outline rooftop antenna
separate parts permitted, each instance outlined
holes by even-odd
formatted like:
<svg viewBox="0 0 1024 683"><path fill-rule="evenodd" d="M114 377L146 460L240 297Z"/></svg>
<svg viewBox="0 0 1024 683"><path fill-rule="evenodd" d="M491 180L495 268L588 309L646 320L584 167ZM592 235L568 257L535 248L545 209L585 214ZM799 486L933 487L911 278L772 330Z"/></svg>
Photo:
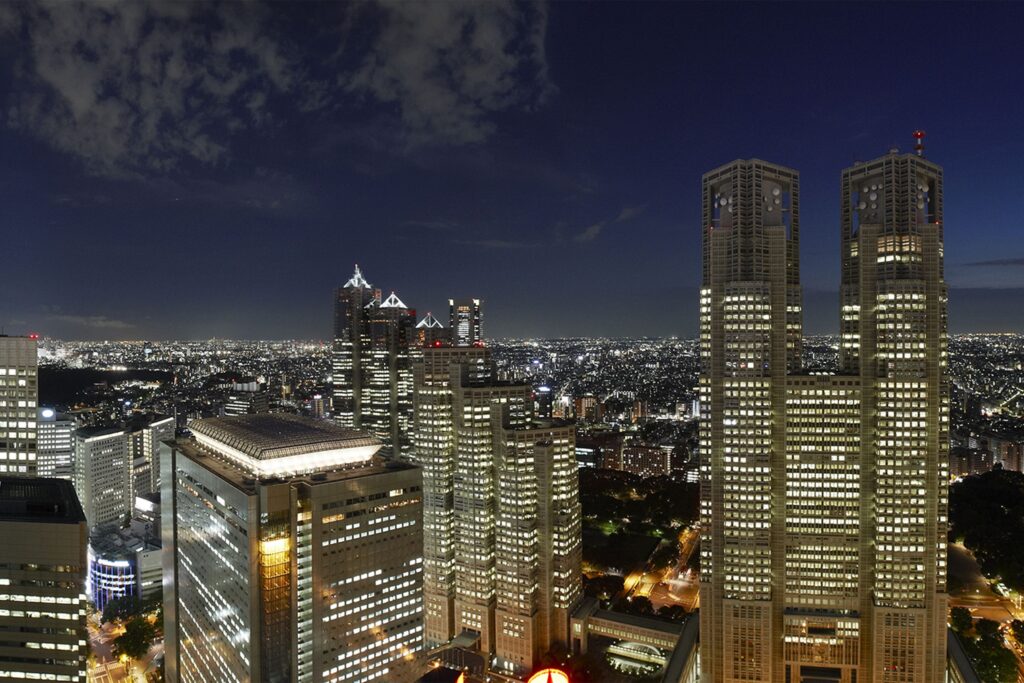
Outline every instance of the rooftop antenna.
<svg viewBox="0 0 1024 683"><path fill-rule="evenodd" d="M914 148L918 157L924 157L924 144L923 140L927 134L922 130L915 130L913 133L913 137L915 140L915 146Z"/></svg>

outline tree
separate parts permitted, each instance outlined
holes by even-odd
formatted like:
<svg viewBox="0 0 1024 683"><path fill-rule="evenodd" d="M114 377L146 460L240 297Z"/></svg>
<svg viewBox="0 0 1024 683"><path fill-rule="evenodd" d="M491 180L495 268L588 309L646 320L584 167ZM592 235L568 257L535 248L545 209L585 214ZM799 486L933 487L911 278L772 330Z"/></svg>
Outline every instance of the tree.
<svg viewBox="0 0 1024 683"><path fill-rule="evenodd" d="M950 611L951 625L954 631L963 634L970 630L974 621L968 608L962 607L955 607Z"/></svg>
<svg viewBox="0 0 1024 683"><path fill-rule="evenodd" d="M156 634L156 629L148 620L142 617L132 617L125 626L125 632L114 640L112 646L114 654L118 657L124 655L131 659L141 659L148 651Z"/></svg>
<svg viewBox="0 0 1024 683"><path fill-rule="evenodd" d="M122 597L109 599L105 604L102 612L101 621L105 623L113 622L119 620L125 620L137 614L139 610L139 605L137 600L132 596L126 596Z"/></svg>
<svg viewBox="0 0 1024 683"><path fill-rule="evenodd" d="M1003 640L999 623L990 619L982 618L975 625L975 630L980 640L1000 646Z"/></svg>
<svg viewBox="0 0 1024 683"><path fill-rule="evenodd" d="M1020 643L1024 643L1024 621L1017 619L1010 622L1010 628L1014 638Z"/></svg>

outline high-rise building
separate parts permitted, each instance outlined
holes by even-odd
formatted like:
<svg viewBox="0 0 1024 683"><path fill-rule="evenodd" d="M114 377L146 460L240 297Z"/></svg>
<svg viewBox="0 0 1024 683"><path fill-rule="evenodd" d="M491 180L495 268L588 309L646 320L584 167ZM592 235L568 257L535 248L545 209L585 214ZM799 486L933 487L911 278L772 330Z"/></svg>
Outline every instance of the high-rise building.
<svg viewBox="0 0 1024 683"><path fill-rule="evenodd" d="M483 654L496 656L499 668L516 675L527 672L555 642L567 643L569 612L580 596L580 520L574 429L566 424L533 420L533 392L530 385L497 381L486 348L478 347L433 347L424 349L415 369L416 449L424 474L425 597L428 646L437 646L467 632Z"/></svg>
<svg viewBox="0 0 1024 683"><path fill-rule="evenodd" d="M737 161L706 174L703 180L703 280L700 298L701 326L701 637L702 681L928 683L942 679L945 647L945 556L948 402L945 374L945 295L941 261L941 169L920 157L894 153L843 172L842 375L800 374L801 299L799 281L799 180L795 171L761 161Z"/></svg>
<svg viewBox="0 0 1024 683"><path fill-rule="evenodd" d="M332 372L334 419L343 427L366 430L383 441L382 455L408 459L412 457L410 429L412 418L412 350L415 344L415 310L408 308L394 292L382 300L380 290L371 287L357 266L353 277L335 293L334 328L335 337L332 358Z"/></svg>
<svg viewBox="0 0 1024 683"><path fill-rule="evenodd" d="M414 680L423 638L421 473L417 467L377 456L381 443L374 437L319 420L282 413L193 420L189 425L193 437L170 442L161 456L162 479L161 520L163 532L165 592L166 672L168 681L279 681L355 683Z"/></svg>
<svg viewBox="0 0 1024 683"><path fill-rule="evenodd" d="M119 524L127 519L132 509L132 478L133 472L127 433L122 427L97 426L80 428L75 433L75 473L74 484L90 527L112 523Z"/></svg>
<svg viewBox="0 0 1024 683"><path fill-rule="evenodd" d="M519 428L512 427L510 406L505 406L493 415L497 498L495 510L495 596L494 651L499 667L517 675L527 674L554 645L568 646L570 642L569 623L571 612L582 596L581 566L582 556L582 534L577 465L575 457L575 426L569 423L538 420Z"/></svg>
<svg viewBox="0 0 1024 683"><path fill-rule="evenodd" d="M37 336L19 337L0 335L0 475L36 476L37 472L37 409L38 391Z"/></svg>
<svg viewBox="0 0 1024 683"><path fill-rule="evenodd" d="M268 392L254 379L250 379L232 383L225 400L223 408L223 414L229 416L270 412Z"/></svg>
<svg viewBox="0 0 1024 683"><path fill-rule="evenodd" d="M483 325L482 300L475 298L466 298L462 299L449 299L450 319L449 327L453 346L472 346L479 343L483 340Z"/></svg>
<svg viewBox="0 0 1024 683"><path fill-rule="evenodd" d="M86 621L87 599L84 585L88 536L84 514L70 482L60 479L1 476L0 481L0 601L3 605L0 627L0 679L7 681L63 681L85 683L87 678L88 635Z"/></svg>
<svg viewBox="0 0 1024 683"><path fill-rule="evenodd" d="M159 467L158 460L161 442L174 438L175 428L175 418L156 414L142 414L133 416L126 424L129 453L132 464L132 485L129 501L130 505L137 497L159 491Z"/></svg>
<svg viewBox="0 0 1024 683"><path fill-rule="evenodd" d="M449 330L429 312L416 324L415 333L416 346L421 347L448 345L451 343L451 335Z"/></svg>
<svg viewBox="0 0 1024 683"><path fill-rule="evenodd" d="M58 413L55 409L47 407L38 408L37 427L37 459L39 476L61 478L71 481L74 477L74 433L78 426L76 420L70 415Z"/></svg>

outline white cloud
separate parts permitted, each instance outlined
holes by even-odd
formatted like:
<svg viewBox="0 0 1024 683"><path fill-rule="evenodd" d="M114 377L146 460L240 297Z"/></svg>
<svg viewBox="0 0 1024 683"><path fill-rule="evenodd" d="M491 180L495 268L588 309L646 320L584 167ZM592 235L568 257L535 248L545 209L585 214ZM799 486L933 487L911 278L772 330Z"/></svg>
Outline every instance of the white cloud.
<svg viewBox="0 0 1024 683"><path fill-rule="evenodd" d="M359 97L399 112L401 140L409 147L426 143L463 144L483 141L496 130L490 115L506 109L536 107L551 90L543 47L547 18L544 4L518 5L508 0L489 2L382 2L370 5L322 6L331 17L324 30L337 36L341 46L335 55L312 54L299 36L289 41L278 30L284 9L255 3L66 1L46 0L23 4L0 3L0 40L15 41L14 85L3 120L7 126L27 131L56 149L80 158L93 174L121 177L162 175L181 169L186 162L217 166L230 158L232 134L273 124L275 97L287 116L344 110Z"/></svg>
<svg viewBox="0 0 1024 683"><path fill-rule="evenodd" d="M554 89L548 79L544 45L548 13L545 4L519 5L509 0L422 2L390 0L379 3L385 19L371 49L354 72L343 77L342 82L350 92L369 95L378 101L398 105L408 144L441 143L478 143L494 133L494 125L487 114L515 107L530 107L540 103Z"/></svg>
<svg viewBox="0 0 1024 683"><path fill-rule="evenodd" d="M116 319L112 319L102 315L80 315L54 314L46 316L48 320L64 323L77 326L98 329L129 329L135 326L125 321Z"/></svg>

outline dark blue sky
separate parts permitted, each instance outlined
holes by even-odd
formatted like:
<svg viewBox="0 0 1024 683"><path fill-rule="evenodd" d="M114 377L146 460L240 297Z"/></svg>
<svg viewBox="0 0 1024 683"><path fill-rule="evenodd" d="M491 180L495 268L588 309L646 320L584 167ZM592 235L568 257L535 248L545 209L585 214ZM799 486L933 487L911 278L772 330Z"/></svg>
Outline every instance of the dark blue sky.
<svg viewBox="0 0 1024 683"><path fill-rule="evenodd" d="M463 3L360 3L359 5L127 4L106 10L93 5L0 4L0 227L5 254L0 320L10 333L33 331L64 338L323 338L330 331L330 292L360 263L369 281L423 312L444 310L447 296L483 296L488 336L695 334L699 271L699 178L704 171L738 157L758 157L798 168L802 181L802 250L808 333L837 328L839 174L844 165L912 145L911 130L927 130L928 157L945 166L946 248L952 331L1024 330L1024 202L1020 201L1024 179L1024 6L1014 3L719 3Z"/></svg>

